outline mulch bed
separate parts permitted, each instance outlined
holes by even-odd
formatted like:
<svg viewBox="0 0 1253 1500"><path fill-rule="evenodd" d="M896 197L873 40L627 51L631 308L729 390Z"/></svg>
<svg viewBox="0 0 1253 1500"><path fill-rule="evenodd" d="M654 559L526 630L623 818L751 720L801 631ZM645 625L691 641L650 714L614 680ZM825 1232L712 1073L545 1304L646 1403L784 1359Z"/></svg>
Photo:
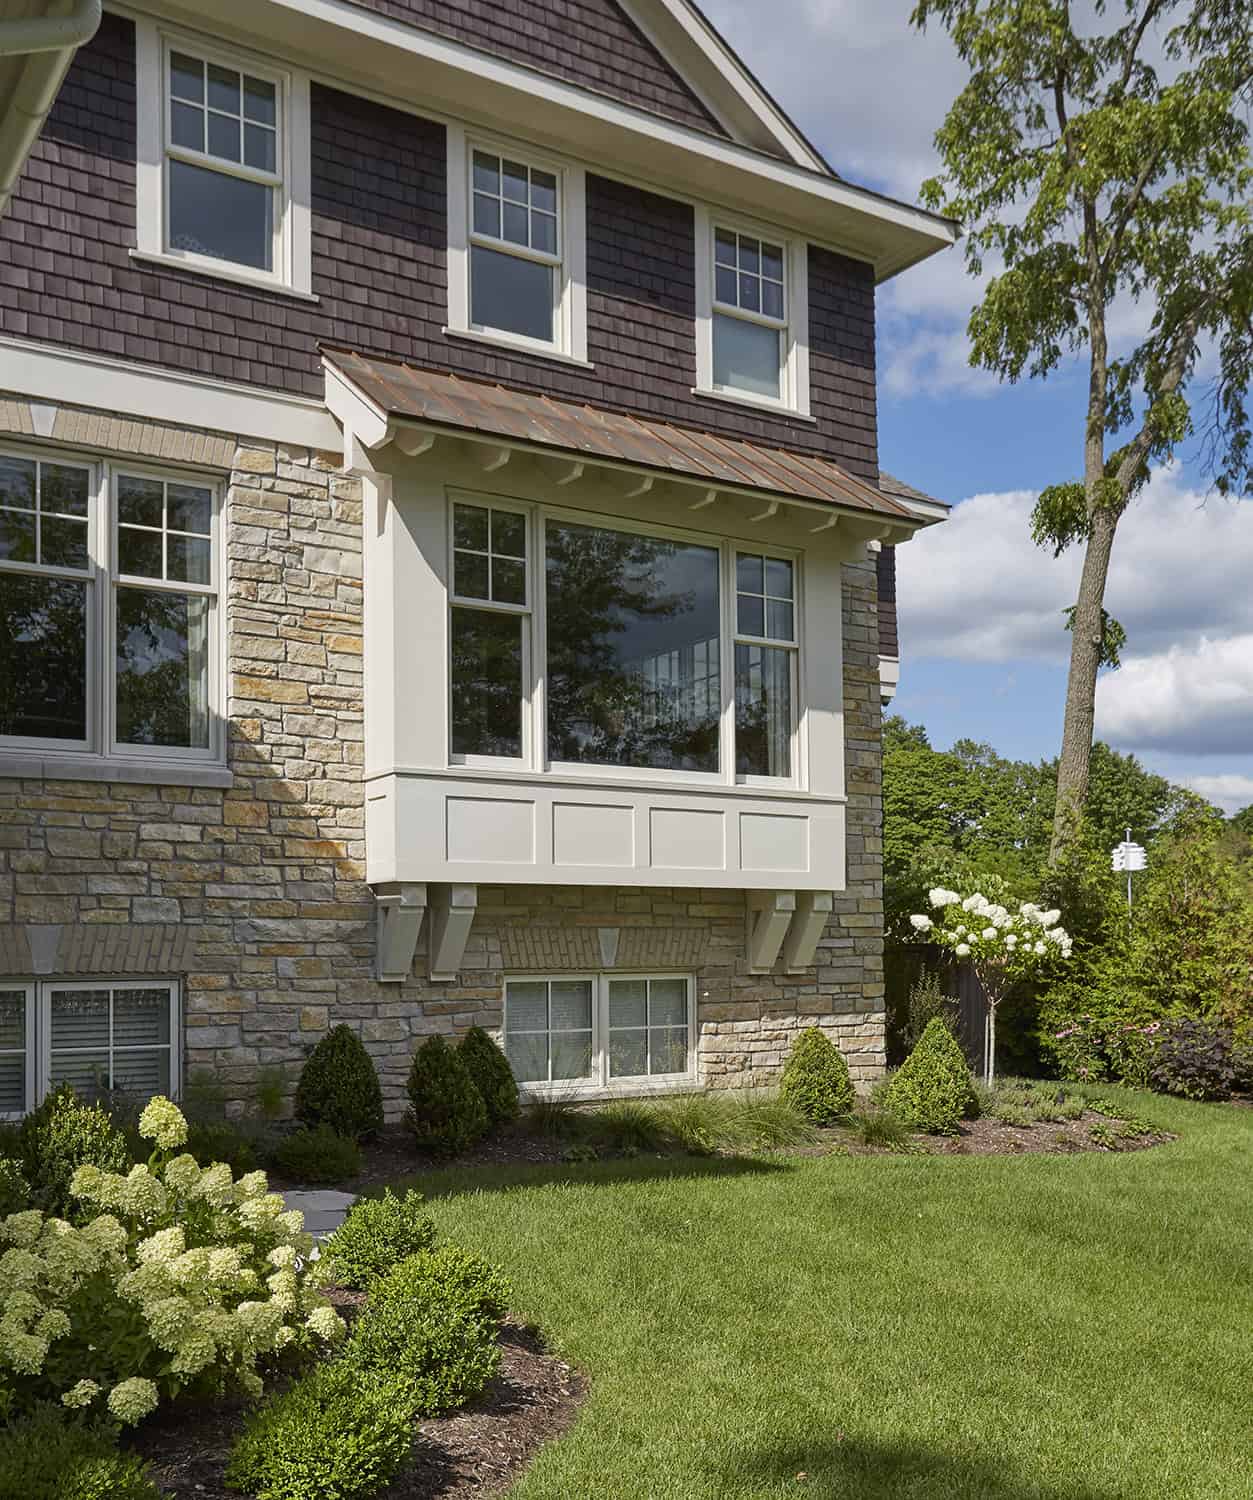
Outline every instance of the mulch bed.
<svg viewBox="0 0 1253 1500"><path fill-rule="evenodd" d="M499 1335L502 1359L499 1374L477 1400L450 1416L421 1420L410 1464L384 1493L381 1500L463 1500L500 1494L513 1483L543 1445L563 1434L572 1425L588 1386L579 1371L545 1351L535 1332L508 1320ZM239 1493L225 1488L224 1468L247 1409L242 1401L223 1401L193 1407L174 1405L163 1409L134 1435L131 1445L149 1461L153 1478L173 1500L239 1500ZM347 1293L334 1299L347 1314L357 1294Z"/></svg>
<svg viewBox="0 0 1253 1500"><path fill-rule="evenodd" d="M1093 1139L1090 1131L1094 1125L1105 1125L1115 1132L1120 1122L1089 1110L1075 1120L1043 1121L1028 1125L1009 1125L989 1117L963 1122L956 1137L911 1135L906 1151L919 1154L969 1155L1072 1154L1097 1151L1112 1154L1146 1149L1176 1139L1170 1132L1156 1132L1134 1137L1118 1138L1115 1147ZM830 1154L835 1151L852 1155L900 1154L900 1149L864 1145L846 1130L822 1131L820 1143L794 1154Z"/></svg>

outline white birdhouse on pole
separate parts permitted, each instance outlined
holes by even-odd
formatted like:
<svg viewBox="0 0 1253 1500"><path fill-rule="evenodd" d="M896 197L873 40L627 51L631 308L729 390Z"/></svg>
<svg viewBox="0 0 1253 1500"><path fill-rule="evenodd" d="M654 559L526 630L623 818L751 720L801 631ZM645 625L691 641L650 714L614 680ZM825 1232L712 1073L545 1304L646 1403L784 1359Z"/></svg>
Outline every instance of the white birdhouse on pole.
<svg viewBox="0 0 1253 1500"><path fill-rule="evenodd" d="M1113 871L1117 873L1125 872L1127 877L1127 896L1129 913L1132 906L1132 872L1145 870L1147 866L1147 856L1144 847L1132 841L1129 827L1126 831L1126 839L1112 850L1111 862Z"/></svg>

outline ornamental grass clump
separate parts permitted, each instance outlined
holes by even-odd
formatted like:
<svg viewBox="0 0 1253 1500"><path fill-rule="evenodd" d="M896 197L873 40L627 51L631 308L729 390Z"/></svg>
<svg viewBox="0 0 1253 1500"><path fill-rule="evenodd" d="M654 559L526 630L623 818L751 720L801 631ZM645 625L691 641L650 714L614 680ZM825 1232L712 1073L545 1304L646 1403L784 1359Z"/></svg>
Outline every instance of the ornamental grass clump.
<svg viewBox="0 0 1253 1500"><path fill-rule="evenodd" d="M936 1017L929 1023L916 1047L894 1076L882 1099L883 1108L913 1129L933 1134L950 1135L956 1133L961 1119L974 1113L977 1107L969 1070L958 1043L942 1020Z"/></svg>
<svg viewBox="0 0 1253 1500"><path fill-rule="evenodd" d="M326 1125L342 1136L359 1140L369 1138L382 1129L384 1121L382 1094L376 1068L359 1037L349 1026L340 1024L330 1031L316 1045L305 1062L298 1081L295 1099L295 1117L307 1127Z"/></svg>
<svg viewBox="0 0 1253 1500"><path fill-rule="evenodd" d="M405 1118L419 1148L442 1154L455 1154L480 1140L488 1128L488 1115L484 1100L457 1050L447 1045L442 1036L435 1034L423 1043L414 1056L407 1085L410 1102Z"/></svg>
<svg viewBox="0 0 1253 1500"><path fill-rule="evenodd" d="M1060 911L1046 911L1034 903L1021 903L1016 911L990 901L979 891L964 898L957 892L938 887L929 892L929 904L937 915L913 914L909 921L921 939L947 949L958 959L970 963L983 990L987 1006L984 1046L984 1077L989 1086L995 1077L996 1016L1000 1004L1021 981L1041 975L1072 954L1072 939L1058 924Z"/></svg>
<svg viewBox="0 0 1253 1500"><path fill-rule="evenodd" d="M33 1209L0 1219L0 1410L11 1417L45 1401L124 1424L136 1424L166 1399L189 1390L209 1395L231 1385L260 1394L259 1362L287 1348L318 1349L341 1338L344 1324L312 1287L303 1265L312 1245L299 1211L288 1211L259 1171L235 1181L225 1163L203 1168L181 1148L189 1133L183 1114L166 1098L155 1098L140 1115L139 1133L154 1146L151 1156L124 1175L87 1164L76 1169L69 1188L80 1207L80 1226Z"/></svg>
<svg viewBox="0 0 1253 1500"><path fill-rule="evenodd" d="M483 1100L491 1129L498 1129L518 1118L519 1110L518 1087L509 1063L503 1051L482 1027L472 1026L458 1044L458 1053Z"/></svg>
<svg viewBox="0 0 1253 1500"><path fill-rule="evenodd" d="M324 1276L328 1281L357 1290L366 1290L397 1263L411 1256L431 1249L435 1240L435 1224L424 1211L424 1199L420 1193L409 1189L401 1199L388 1188L381 1198L363 1198L353 1205L344 1220L331 1235L322 1250L320 1265Z"/></svg>
<svg viewBox="0 0 1253 1500"><path fill-rule="evenodd" d="M820 1028L810 1026L797 1037L783 1070L781 1085L781 1098L815 1125L829 1125L850 1116L855 1103L855 1094L846 1062L840 1050Z"/></svg>

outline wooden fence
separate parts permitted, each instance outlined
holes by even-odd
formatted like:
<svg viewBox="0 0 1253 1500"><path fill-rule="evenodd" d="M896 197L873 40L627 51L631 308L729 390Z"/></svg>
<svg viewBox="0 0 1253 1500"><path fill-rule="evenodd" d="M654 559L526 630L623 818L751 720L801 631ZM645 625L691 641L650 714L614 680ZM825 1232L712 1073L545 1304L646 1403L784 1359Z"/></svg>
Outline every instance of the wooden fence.
<svg viewBox="0 0 1253 1500"><path fill-rule="evenodd" d="M908 998L910 990L926 969L937 973L942 989L957 1000L956 1032L967 1059L975 1072L982 1070L987 1005L982 987L971 965L959 962L935 962L937 951L934 947L921 945L889 949L885 954L885 980L889 1035L889 1065L898 1066L904 1057L903 1032L908 1016Z"/></svg>

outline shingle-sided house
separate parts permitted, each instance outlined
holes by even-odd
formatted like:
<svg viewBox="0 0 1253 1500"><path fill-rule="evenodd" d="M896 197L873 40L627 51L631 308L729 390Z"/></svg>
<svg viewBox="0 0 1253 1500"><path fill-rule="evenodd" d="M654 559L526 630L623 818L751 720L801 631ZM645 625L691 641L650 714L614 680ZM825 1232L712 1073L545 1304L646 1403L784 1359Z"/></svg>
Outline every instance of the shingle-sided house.
<svg viewBox="0 0 1253 1500"><path fill-rule="evenodd" d="M212 1069L242 1108L260 1068L295 1064L329 1027L348 1022L375 1056L393 1114L417 1043L479 1023L497 1031L522 1082L584 1096L770 1081L799 1027L827 1028L864 1082L884 1065L879 702L892 688L891 553L943 510L879 474L875 380L875 286L953 242L952 224L840 179L686 0L236 0L108 2L96 30L91 0L60 8L82 30L39 31L50 5L30 0L22 25L0 28L0 700L0 1112L21 1113L57 1083L176 1093L194 1069Z"/></svg>

